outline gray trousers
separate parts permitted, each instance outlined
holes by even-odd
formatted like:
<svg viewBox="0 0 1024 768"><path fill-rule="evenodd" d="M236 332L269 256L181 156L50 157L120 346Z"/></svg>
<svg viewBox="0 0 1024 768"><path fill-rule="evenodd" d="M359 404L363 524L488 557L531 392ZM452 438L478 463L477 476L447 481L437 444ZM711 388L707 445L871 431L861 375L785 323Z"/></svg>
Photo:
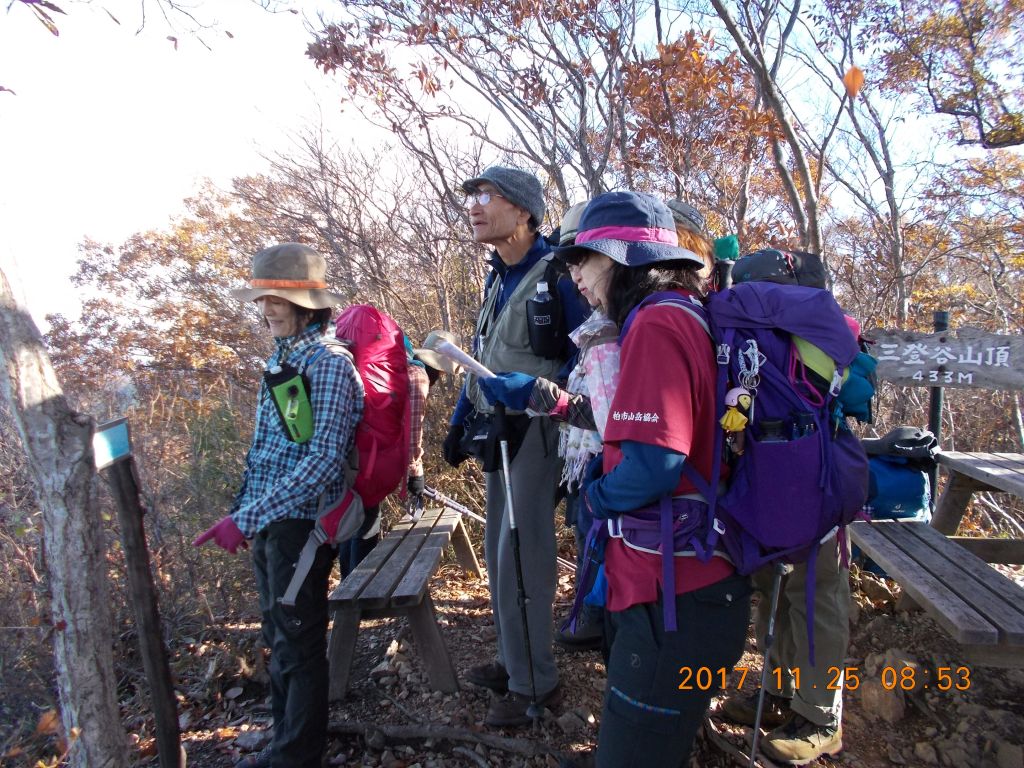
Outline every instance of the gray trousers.
<svg viewBox="0 0 1024 768"><path fill-rule="evenodd" d="M849 638L850 587L848 569L841 566L837 543L833 540L824 544L818 554L815 573L814 624L815 666L810 665L805 600L808 568L806 564L796 565L793 572L783 578L776 618L774 644L769 656L768 692L791 699L792 709L816 725L833 727L841 723L844 664ZM762 649L767 631L773 575L772 567L767 567L753 574L753 584L763 595L756 613L756 635ZM799 683L793 670L799 670Z"/></svg>
<svg viewBox="0 0 1024 768"><path fill-rule="evenodd" d="M561 472L561 461L557 455L558 428L546 418L533 418L510 470L515 519L518 530L536 694L540 697L552 690L559 681L552 645L553 622L552 609L557 581L556 546L554 513L556 489ZM530 678L514 560L509 516L506 511L505 486L501 472L485 473L486 495L485 553L493 617L497 633L497 659L509 671L509 690L522 694L531 695Z"/></svg>

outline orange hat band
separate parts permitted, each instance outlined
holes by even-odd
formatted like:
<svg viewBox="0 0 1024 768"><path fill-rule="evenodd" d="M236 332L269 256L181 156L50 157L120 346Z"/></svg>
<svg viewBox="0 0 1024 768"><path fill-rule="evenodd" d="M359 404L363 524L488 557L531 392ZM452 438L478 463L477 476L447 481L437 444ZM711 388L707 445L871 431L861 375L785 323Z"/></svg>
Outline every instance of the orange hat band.
<svg viewBox="0 0 1024 768"><path fill-rule="evenodd" d="M251 279L251 286L254 288L269 288L292 289L325 289L327 286L325 282L312 280L290 280L268 279Z"/></svg>

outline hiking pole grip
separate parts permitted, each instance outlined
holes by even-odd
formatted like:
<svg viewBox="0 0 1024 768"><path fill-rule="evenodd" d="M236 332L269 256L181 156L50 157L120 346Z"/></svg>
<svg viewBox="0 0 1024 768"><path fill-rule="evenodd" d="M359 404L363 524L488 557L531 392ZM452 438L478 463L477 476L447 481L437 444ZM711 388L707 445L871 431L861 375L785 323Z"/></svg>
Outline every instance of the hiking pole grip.
<svg viewBox="0 0 1024 768"><path fill-rule="evenodd" d="M506 510L508 514L510 527L512 531L516 531L517 527L515 517L512 488L510 476L510 463L508 449L508 442L505 438L500 441L500 448L503 472L502 471L506 500Z"/></svg>

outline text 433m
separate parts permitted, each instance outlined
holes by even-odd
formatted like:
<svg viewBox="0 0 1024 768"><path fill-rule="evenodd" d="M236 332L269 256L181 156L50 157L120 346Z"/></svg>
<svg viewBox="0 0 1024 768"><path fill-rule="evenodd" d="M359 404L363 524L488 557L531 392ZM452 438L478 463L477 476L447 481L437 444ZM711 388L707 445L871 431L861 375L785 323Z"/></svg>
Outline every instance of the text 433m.
<svg viewBox="0 0 1024 768"><path fill-rule="evenodd" d="M879 682L885 690L901 689L907 691L923 688L933 688L942 691L956 690L965 691L971 687L971 669L965 666L949 667L938 667L933 671L924 668L884 666L879 671ZM681 679L678 688L682 690L710 690L714 688L726 689L730 685L730 670L724 667L713 669L706 667L681 667L679 671ZM827 670L827 680L821 687L827 690L837 690L843 688L852 691L860 687L862 674L859 667L845 667L829 666ZM776 687L782 689L787 687L787 680L791 677L793 690L801 689L801 668L790 669L788 676L782 668L772 670ZM748 676L749 668L738 666L731 670L737 676L734 682L735 690L742 690Z"/></svg>

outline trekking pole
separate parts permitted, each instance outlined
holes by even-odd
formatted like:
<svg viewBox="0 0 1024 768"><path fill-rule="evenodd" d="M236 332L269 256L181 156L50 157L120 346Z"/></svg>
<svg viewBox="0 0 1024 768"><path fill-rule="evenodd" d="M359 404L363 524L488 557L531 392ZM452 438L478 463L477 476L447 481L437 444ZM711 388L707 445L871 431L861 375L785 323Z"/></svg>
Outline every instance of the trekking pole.
<svg viewBox="0 0 1024 768"><path fill-rule="evenodd" d="M436 501L466 517L482 523L486 523L485 518L478 514L439 491L429 486L424 486L424 496Z"/></svg>
<svg viewBox="0 0 1024 768"><path fill-rule="evenodd" d="M429 486L425 486L424 491L424 496L440 503L464 516L481 523L486 523L485 518L441 492ZM558 565L570 573L575 573L576 569L576 565L562 557L556 557Z"/></svg>
<svg viewBox="0 0 1024 768"><path fill-rule="evenodd" d="M406 513L408 517L415 521L419 520L423 513L424 507L422 497L416 496L410 494L406 506Z"/></svg>
<svg viewBox="0 0 1024 768"><path fill-rule="evenodd" d="M542 715L538 704L528 623L527 600L524 584L518 531L515 520L508 450L508 441L502 437L500 444L507 510L510 528L513 557L517 583L517 593L523 626L524 638L531 688L531 701L526 713L528 717L535 721Z"/></svg>
<svg viewBox="0 0 1024 768"><path fill-rule="evenodd" d="M770 603L770 610L763 651L763 663L758 700L754 724L750 760L747 768L755 768L760 726L762 717L770 664L769 657L774 641L775 620L783 576L792 571L792 566L781 562L776 562L774 566L774 573Z"/></svg>

